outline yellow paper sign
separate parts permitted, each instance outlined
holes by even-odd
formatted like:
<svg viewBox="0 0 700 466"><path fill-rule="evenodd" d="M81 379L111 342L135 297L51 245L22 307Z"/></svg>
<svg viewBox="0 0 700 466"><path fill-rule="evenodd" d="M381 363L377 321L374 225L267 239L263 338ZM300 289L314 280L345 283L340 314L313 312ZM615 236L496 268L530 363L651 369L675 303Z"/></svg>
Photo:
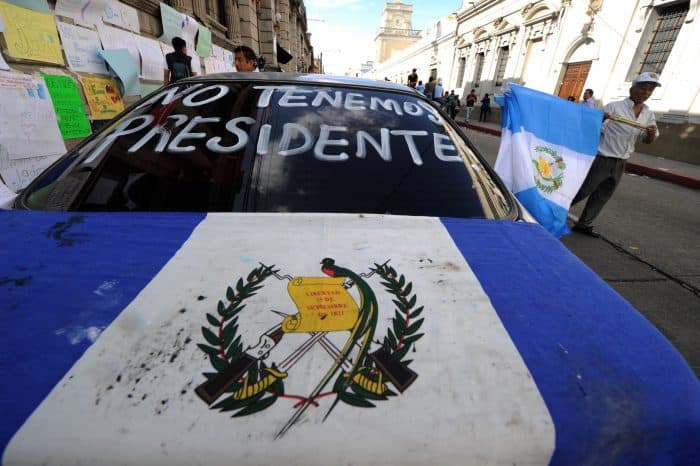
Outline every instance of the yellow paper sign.
<svg viewBox="0 0 700 466"><path fill-rule="evenodd" d="M4 20L5 28L4 35L10 55L16 58L21 58L49 63L64 64L62 51L53 15L38 12L2 2L0 2L0 13Z"/></svg>
<svg viewBox="0 0 700 466"><path fill-rule="evenodd" d="M357 322L359 311L357 304L344 286L345 278L321 277L296 277L288 283L288 291L299 311L298 314L286 317L282 324L282 330L286 333L327 332L352 329Z"/></svg>
<svg viewBox="0 0 700 466"><path fill-rule="evenodd" d="M84 91L91 113L93 119L99 120L110 119L114 117L122 111L124 107L117 85L112 79L106 78L81 77L81 81Z"/></svg>

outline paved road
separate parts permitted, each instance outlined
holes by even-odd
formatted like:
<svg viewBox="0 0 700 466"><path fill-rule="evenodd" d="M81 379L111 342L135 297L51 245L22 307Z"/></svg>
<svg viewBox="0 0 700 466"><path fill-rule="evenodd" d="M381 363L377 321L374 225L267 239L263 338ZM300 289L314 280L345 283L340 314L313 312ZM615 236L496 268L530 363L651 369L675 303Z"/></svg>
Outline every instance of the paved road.
<svg viewBox="0 0 700 466"><path fill-rule="evenodd" d="M682 353L697 375L700 376L700 191L645 177L625 174L616 192L597 220L596 226L603 236L596 239L577 234L568 235L561 240L567 247L651 321ZM500 138L467 129L466 133L490 164L494 164ZM570 213L577 216L583 208L581 204L574 207Z"/></svg>

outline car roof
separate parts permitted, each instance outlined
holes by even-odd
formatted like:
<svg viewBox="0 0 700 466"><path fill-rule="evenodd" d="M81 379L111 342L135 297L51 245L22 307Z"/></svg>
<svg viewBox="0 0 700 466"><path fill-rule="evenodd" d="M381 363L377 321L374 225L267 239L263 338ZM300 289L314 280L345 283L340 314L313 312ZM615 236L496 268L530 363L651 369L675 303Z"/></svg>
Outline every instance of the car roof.
<svg viewBox="0 0 700 466"><path fill-rule="evenodd" d="M333 85L388 91L411 92L418 95L422 95L414 89L408 86L387 81L381 81L358 77L321 74L295 73L279 72L229 72L227 73L216 73L193 77L177 82L196 82L219 81L223 80L228 81L267 81L284 82L298 84L310 84Z"/></svg>

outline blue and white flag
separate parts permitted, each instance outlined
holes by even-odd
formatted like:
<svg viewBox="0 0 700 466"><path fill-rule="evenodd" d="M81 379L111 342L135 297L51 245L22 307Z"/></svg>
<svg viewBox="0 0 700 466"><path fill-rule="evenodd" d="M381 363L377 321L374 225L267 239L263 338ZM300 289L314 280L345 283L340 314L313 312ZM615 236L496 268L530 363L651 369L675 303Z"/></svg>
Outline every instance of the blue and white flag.
<svg viewBox="0 0 700 466"><path fill-rule="evenodd" d="M0 449L3 464L175 465L206 464L321 466L352 463L377 465L468 464L580 465L585 464L696 464L700 454L700 383L678 352L646 319L540 226L524 222L380 215L304 214L78 213L10 211L0 213ZM343 367L329 379L325 375L335 366Z"/></svg>
<svg viewBox="0 0 700 466"><path fill-rule="evenodd" d="M513 84L509 84L511 91L505 94L505 106L502 110L502 137L495 169L507 186L540 224L556 237L560 237L570 232L566 224L567 214L572 201L584 181L597 152L603 117L603 112L570 102L549 94Z"/></svg>

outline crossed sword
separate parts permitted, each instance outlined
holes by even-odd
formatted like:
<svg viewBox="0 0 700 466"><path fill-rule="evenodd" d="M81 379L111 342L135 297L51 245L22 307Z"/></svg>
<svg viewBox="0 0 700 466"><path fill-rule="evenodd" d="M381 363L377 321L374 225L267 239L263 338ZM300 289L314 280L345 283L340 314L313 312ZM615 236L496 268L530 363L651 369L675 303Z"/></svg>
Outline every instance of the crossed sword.
<svg viewBox="0 0 700 466"><path fill-rule="evenodd" d="M281 329L281 323L264 332L255 346L248 347L240 358L235 361L225 370L220 372L214 377L198 386L195 391L207 404L211 405L232 385L244 375L256 361L266 359L271 351L281 340L284 334ZM318 343L337 363L341 353L340 349L327 337L327 332L307 332L311 336L295 349L277 365L277 369L286 373L298 362ZM352 368L352 359L347 357L339 363L344 371L349 372ZM289 315L273 310L272 312L285 317Z"/></svg>

